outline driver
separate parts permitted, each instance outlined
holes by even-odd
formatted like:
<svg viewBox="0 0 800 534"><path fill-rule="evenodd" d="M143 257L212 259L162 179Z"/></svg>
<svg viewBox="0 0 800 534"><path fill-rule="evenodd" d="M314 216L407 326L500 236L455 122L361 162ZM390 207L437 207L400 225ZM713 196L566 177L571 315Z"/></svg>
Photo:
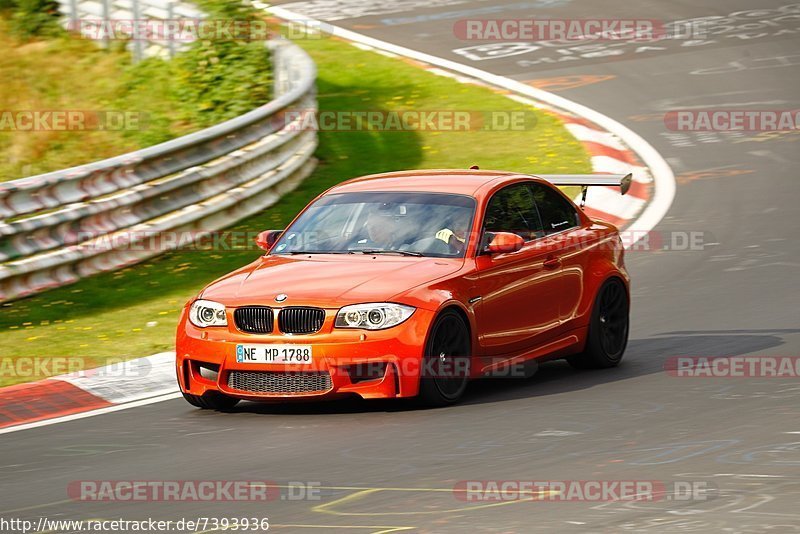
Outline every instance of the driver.
<svg viewBox="0 0 800 534"><path fill-rule="evenodd" d="M366 236L358 240L355 244L356 248L386 250L393 250L396 245L398 231L396 219L390 213L382 213L378 210L373 210L369 214L365 223Z"/></svg>

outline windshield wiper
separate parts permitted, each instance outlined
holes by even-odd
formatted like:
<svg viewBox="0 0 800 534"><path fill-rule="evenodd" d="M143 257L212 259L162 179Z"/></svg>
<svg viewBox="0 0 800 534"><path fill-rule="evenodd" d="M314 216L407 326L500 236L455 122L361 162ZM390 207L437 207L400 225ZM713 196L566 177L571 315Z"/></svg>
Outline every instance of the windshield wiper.
<svg viewBox="0 0 800 534"><path fill-rule="evenodd" d="M334 251L288 251L284 252L276 252L275 255L303 255L324 254L343 254L346 252Z"/></svg>
<svg viewBox="0 0 800 534"><path fill-rule="evenodd" d="M358 249L347 251L351 254L393 254L405 256L423 257L422 253L410 251L402 250L395 250L373 249Z"/></svg>

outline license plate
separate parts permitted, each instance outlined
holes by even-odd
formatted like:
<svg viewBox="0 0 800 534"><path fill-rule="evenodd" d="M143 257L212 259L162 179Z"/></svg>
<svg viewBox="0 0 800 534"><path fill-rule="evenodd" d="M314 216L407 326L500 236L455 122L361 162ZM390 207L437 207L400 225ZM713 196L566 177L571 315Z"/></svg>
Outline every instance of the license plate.
<svg viewBox="0 0 800 534"><path fill-rule="evenodd" d="M238 344L236 347L236 359L237 363L257 363L290 364L310 365L312 362L312 345L286 344Z"/></svg>

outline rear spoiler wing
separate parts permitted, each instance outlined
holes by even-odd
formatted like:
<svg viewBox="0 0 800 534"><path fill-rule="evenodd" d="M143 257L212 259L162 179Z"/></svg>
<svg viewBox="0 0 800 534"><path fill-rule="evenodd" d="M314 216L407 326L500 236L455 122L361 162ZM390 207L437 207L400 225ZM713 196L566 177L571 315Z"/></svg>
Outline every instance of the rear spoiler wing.
<svg viewBox="0 0 800 534"><path fill-rule="evenodd" d="M626 174L598 174L576 175L538 175L538 177L554 185L561 186L577 186L581 187L580 209L584 209L587 192L589 186L616 186L620 188L621 195L625 195L631 187L632 177L632 173Z"/></svg>
<svg viewBox="0 0 800 534"><path fill-rule="evenodd" d="M597 174L575 175L538 175L538 177L558 186L579 186L584 189L590 186L618 186L622 195L626 194L630 188L632 180L632 173L627 174Z"/></svg>

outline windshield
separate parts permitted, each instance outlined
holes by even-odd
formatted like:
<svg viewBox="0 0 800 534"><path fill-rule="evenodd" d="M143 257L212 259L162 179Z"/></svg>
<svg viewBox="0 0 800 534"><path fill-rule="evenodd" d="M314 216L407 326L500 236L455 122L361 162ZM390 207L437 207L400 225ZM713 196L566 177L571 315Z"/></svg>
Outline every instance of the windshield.
<svg viewBox="0 0 800 534"><path fill-rule="evenodd" d="M326 195L311 206L287 229L272 250L271 254L330 253L368 253L457 258L464 256L475 209L475 199L462 195L410 192L365 192Z"/></svg>

